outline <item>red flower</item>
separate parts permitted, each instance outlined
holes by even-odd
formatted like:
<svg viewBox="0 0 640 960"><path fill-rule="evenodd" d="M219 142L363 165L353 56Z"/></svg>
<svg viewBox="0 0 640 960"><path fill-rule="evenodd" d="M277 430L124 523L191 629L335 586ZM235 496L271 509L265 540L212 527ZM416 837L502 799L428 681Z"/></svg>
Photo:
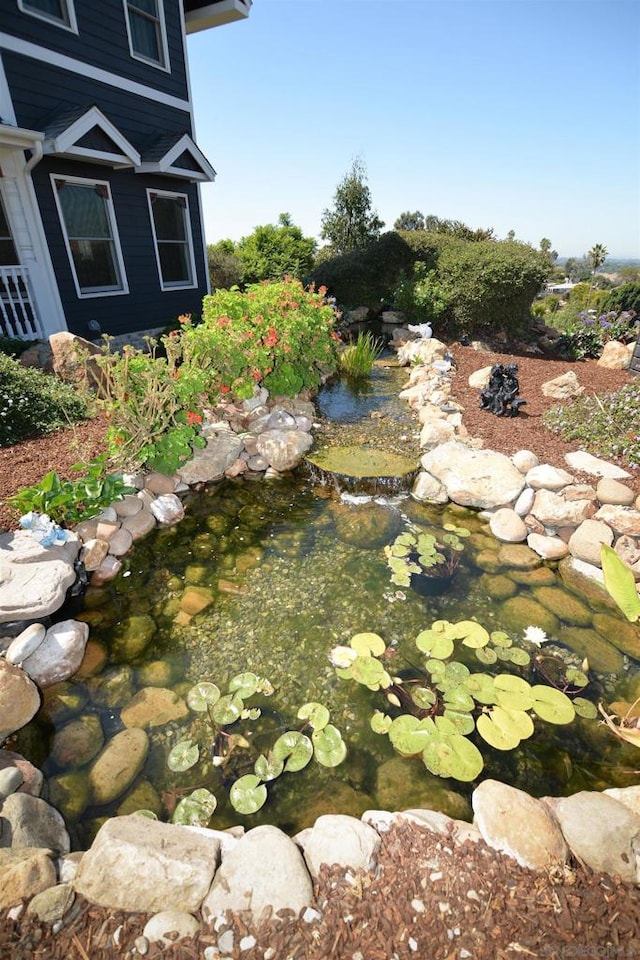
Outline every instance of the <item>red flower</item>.
<svg viewBox="0 0 640 960"><path fill-rule="evenodd" d="M270 326L267 336L263 340L264 345L270 348L274 346L278 343L278 336L277 332L273 326Z"/></svg>
<svg viewBox="0 0 640 960"><path fill-rule="evenodd" d="M219 387L221 393L226 393L230 392L230 387L225 385L221 385L220 388Z"/></svg>
<svg viewBox="0 0 640 960"><path fill-rule="evenodd" d="M255 368L253 368L251 372L251 374L255 381L258 382L262 379L262 373L259 369Z"/></svg>
<svg viewBox="0 0 640 960"><path fill-rule="evenodd" d="M181 324L186 324L190 322L191 320L191 314L183 314L178 317L178 322Z"/></svg>
<svg viewBox="0 0 640 960"><path fill-rule="evenodd" d="M196 424L200 424L203 422L203 418L200 414L190 411L188 411L186 415L188 425L192 426Z"/></svg>
<svg viewBox="0 0 640 960"><path fill-rule="evenodd" d="M221 328L225 327L230 325L231 321L229 317L225 316L222 316L218 318L218 326Z"/></svg>

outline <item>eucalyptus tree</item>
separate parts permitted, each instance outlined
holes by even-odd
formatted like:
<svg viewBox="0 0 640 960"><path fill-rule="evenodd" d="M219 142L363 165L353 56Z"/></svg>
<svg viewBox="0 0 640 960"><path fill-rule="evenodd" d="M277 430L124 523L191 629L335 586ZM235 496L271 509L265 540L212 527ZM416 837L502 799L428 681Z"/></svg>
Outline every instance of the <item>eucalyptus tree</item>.
<svg viewBox="0 0 640 960"><path fill-rule="evenodd" d="M367 184L366 168L362 160L355 158L350 169L338 185L334 197L334 207L323 211L321 225L321 238L328 240L335 254L343 254L365 248L378 238L385 224L372 209L371 192Z"/></svg>

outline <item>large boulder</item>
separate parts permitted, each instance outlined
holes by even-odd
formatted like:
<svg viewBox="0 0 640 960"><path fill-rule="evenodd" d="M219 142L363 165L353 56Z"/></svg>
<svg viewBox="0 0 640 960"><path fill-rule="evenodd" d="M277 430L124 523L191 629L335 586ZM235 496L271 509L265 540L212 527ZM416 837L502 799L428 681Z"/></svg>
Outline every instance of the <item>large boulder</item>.
<svg viewBox="0 0 640 960"><path fill-rule="evenodd" d="M39 709L41 700L39 691L36 685L20 667L0 658L0 743L10 735L24 726L32 719Z"/></svg>
<svg viewBox="0 0 640 960"><path fill-rule="evenodd" d="M67 591L76 579L74 564L80 549L80 540L72 533L66 543L45 548L25 529L0 535L0 623L21 620L35 620L52 614L63 605Z"/></svg>
<svg viewBox="0 0 640 960"><path fill-rule="evenodd" d="M460 505L485 509L490 509L509 504L519 496L525 485L524 477L507 456L487 450L477 450L456 441L450 441L435 448L424 455L421 460L422 467L444 486L449 498Z"/></svg>
<svg viewBox="0 0 640 960"><path fill-rule="evenodd" d="M274 469L279 472L291 470L298 466L304 456L312 446L313 442L311 435L303 431L284 429L268 429L257 438L256 444L257 452Z"/></svg>
<svg viewBox="0 0 640 960"><path fill-rule="evenodd" d="M26 673L42 688L49 686L73 676L82 662L89 633L89 626L85 622L69 619L55 624L47 630L44 640L30 656L24 660L22 666Z"/></svg>
<svg viewBox="0 0 640 960"><path fill-rule="evenodd" d="M101 348L89 341L67 331L52 334L49 338L49 345L51 349L51 364L53 372L61 379L72 384L84 384L96 390L99 395L103 395L106 378L95 358L101 354Z"/></svg>

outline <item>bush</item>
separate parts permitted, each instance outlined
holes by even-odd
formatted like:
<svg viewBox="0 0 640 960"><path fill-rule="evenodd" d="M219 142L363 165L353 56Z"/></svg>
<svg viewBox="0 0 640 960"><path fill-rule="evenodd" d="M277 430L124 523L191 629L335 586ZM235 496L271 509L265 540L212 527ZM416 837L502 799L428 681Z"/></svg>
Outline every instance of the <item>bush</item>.
<svg viewBox="0 0 640 960"><path fill-rule="evenodd" d="M439 279L435 270L429 270L424 262L416 261L413 268L413 275L407 275L403 272L393 293L393 302L395 307L405 315L407 321L411 323L430 322L435 325L442 325L447 315L450 305L447 292Z"/></svg>
<svg viewBox="0 0 640 960"><path fill-rule="evenodd" d="M324 285L339 303L350 309L360 306L367 306L373 310L378 310L383 302L391 302L392 292L402 271L410 271L415 258L411 248L399 234L390 231L365 249L338 256L333 256L328 259L318 258L311 273L312 281Z"/></svg>
<svg viewBox="0 0 640 960"><path fill-rule="evenodd" d="M621 459L633 466L640 467L640 380L635 380L613 393L573 399L570 405L553 407L543 415L544 425L561 436L563 440L570 442L578 441L584 449L600 457L616 460Z"/></svg>
<svg viewBox="0 0 640 960"><path fill-rule="evenodd" d="M629 312L618 313L614 311L603 314L598 317L584 311L577 313L568 309L563 315L563 333L556 343L557 349L562 356L572 359L598 358L601 354L604 344L610 340L619 340L623 342L629 342L637 337L638 329L634 315Z"/></svg>
<svg viewBox="0 0 640 960"><path fill-rule="evenodd" d="M17 358L32 345L29 341L25 341L21 339L7 336L0 334L0 353L4 354L11 357Z"/></svg>
<svg viewBox="0 0 640 960"><path fill-rule="evenodd" d="M633 311L640 316L640 282L629 282L609 292L603 306L606 311L618 310L621 311Z"/></svg>
<svg viewBox="0 0 640 960"><path fill-rule="evenodd" d="M87 401L76 389L53 376L36 369L22 367L18 361L0 353L0 446L8 446L23 440L59 429L86 418L88 414Z"/></svg>

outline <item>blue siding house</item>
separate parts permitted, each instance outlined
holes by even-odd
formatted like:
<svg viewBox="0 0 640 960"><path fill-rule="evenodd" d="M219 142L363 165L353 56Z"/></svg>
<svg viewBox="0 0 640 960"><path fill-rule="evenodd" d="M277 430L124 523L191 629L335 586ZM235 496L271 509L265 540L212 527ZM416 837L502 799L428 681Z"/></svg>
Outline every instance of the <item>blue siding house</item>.
<svg viewBox="0 0 640 960"><path fill-rule="evenodd" d="M0 0L0 335L36 340L65 329L87 338L161 328L184 313L198 314L209 285L199 183L214 180L215 171L196 143L186 57L186 35L248 17L252 0Z"/></svg>

